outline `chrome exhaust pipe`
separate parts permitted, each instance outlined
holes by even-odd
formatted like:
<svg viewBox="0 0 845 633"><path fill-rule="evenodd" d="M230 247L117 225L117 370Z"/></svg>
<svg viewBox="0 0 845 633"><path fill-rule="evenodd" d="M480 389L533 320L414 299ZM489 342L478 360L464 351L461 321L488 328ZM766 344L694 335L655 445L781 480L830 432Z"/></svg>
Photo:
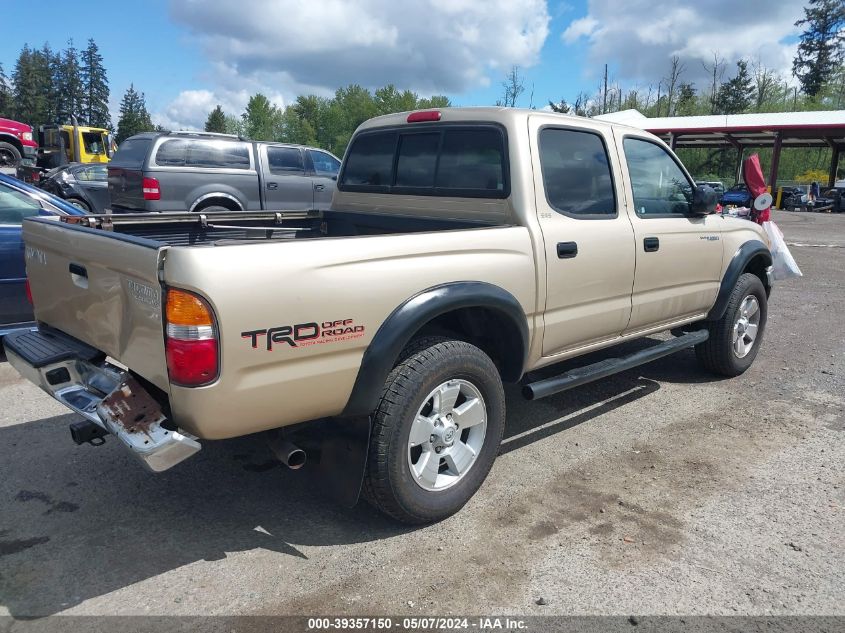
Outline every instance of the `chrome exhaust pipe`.
<svg viewBox="0 0 845 633"><path fill-rule="evenodd" d="M302 449L286 439L277 437L269 442L270 447L276 458L292 470L297 470L301 468L305 465L307 458L306 452Z"/></svg>

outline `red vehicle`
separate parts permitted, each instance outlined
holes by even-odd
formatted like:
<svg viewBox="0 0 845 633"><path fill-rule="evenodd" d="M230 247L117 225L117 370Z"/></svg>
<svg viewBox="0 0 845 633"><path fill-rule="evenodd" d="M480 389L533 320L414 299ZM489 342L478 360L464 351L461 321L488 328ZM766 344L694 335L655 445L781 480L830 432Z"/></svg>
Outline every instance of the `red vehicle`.
<svg viewBox="0 0 845 633"><path fill-rule="evenodd" d="M16 167L22 158L35 158L37 149L37 143L34 139L32 127L26 124L8 119L0 118L0 167Z"/></svg>

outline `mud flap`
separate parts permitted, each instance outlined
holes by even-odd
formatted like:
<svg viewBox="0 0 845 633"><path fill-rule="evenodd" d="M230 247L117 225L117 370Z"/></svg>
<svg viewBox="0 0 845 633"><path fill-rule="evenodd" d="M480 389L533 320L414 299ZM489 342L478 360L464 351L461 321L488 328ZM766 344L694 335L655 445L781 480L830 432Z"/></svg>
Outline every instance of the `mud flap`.
<svg viewBox="0 0 845 633"><path fill-rule="evenodd" d="M308 453L308 462L306 468L321 492L340 505L350 508L356 505L360 497L367 460L371 427L371 420L369 416L356 416L352 417L323 419L308 425L307 437L303 437L300 444Z"/></svg>

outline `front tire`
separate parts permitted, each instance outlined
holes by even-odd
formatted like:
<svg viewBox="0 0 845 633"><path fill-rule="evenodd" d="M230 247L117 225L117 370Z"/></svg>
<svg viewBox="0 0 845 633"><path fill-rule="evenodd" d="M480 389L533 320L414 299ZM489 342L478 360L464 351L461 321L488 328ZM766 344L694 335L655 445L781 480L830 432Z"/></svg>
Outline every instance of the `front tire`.
<svg viewBox="0 0 845 633"><path fill-rule="evenodd" d="M732 377L742 374L750 367L756 357L764 334L767 317L767 298L765 289L760 279L752 273L744 273L739 278L730 296L726 310L720 319L708 324L710 335L707 341L695 346L696 356L703 367L716 374Z"/></svg>
<svg viewBox="0 0 845 633"><path fill-rule="evenodd" d="M12 144L4 142L0 142L0 167L16 167L21 162L22 156L19 150Z"/></svg>
<svg viewBox="0 0 845 633"><path fill-rule="evenodd" d="M482 350L466 342L433 337L415 342L400 357L400 361L387 378L381 400L375 412L365 483L365 497L380 510L404 523L419 524L441 520L458 511L475 493L486 477L496 457L504 428L505 416L504 392L498 370L492 361Z"/></svg>

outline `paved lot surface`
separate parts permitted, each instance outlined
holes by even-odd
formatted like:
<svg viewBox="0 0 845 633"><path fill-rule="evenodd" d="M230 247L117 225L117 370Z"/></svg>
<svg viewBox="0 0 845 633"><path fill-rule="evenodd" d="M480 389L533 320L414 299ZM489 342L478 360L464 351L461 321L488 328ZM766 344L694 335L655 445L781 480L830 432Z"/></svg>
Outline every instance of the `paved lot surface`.
<svg viewBox="0 0 845 633"><path fill-rule="evenodd" d="M845 215L776 214L792 247L806 277L779 284L772 298L764 345L753 368L737 380L715 380L698 369L691 351L535 404L522 401L516 389L509 391L507 440L487 482L461 514L422 530L399 527L363 504L348 512L313 494L305 477L276 465L260 441L252 438L207 444L198 456L161 476L144 472L113 440L99 448L72 445L66 426L74 417L19 376L5 363L0 364L0 612L20 616L55 614L441 614L450 613L581 614L845 614L845 447Z"/></svg>

